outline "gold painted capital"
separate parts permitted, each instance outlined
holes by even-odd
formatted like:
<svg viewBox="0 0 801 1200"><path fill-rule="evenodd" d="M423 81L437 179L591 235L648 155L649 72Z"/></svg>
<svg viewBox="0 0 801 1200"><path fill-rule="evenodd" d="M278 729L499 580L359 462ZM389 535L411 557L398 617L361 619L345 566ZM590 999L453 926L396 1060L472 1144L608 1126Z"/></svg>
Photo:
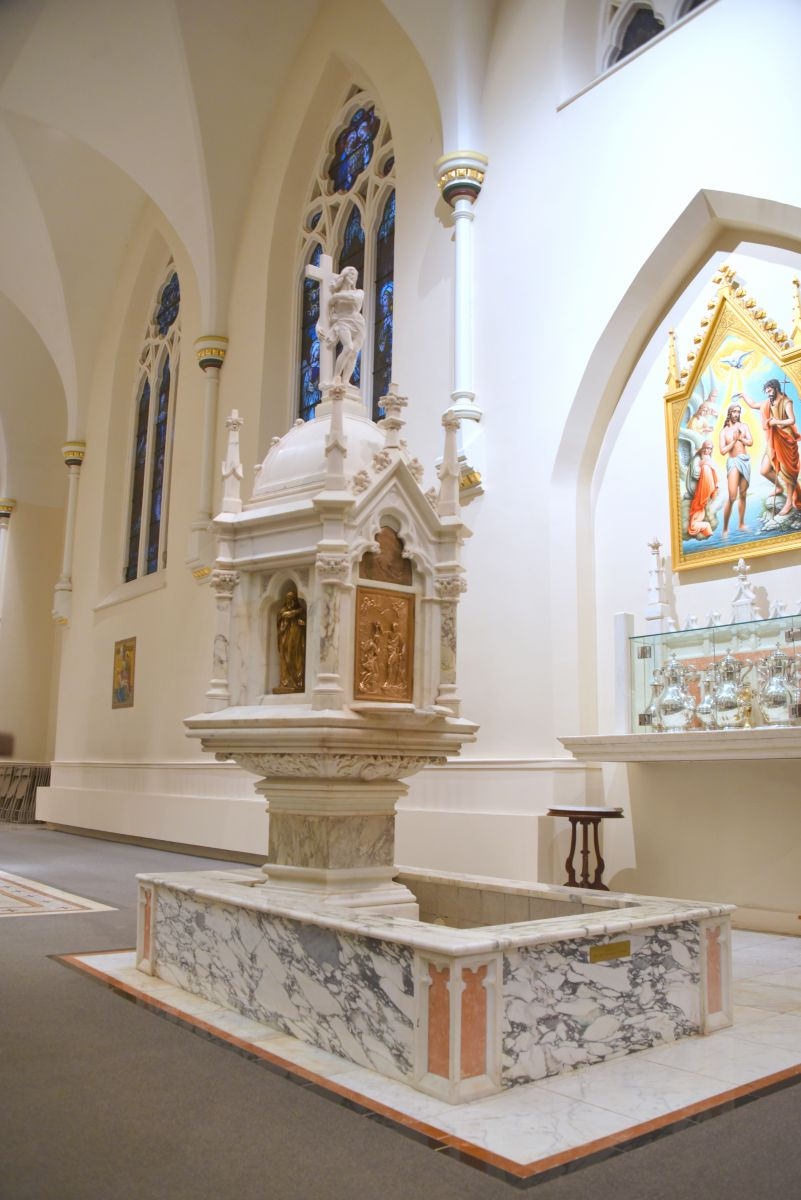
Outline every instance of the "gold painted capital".
<svg viewBox="0 0 801 1200"><path fill-rule="evenodd" d="M8 519L16 507L17 503L15 499L7 498L0 498L0 519Z"/></svg>
<svg viewBox="0 0 801 1200"><path fill-rule="evenodd" d="M66 443L62 447L62 453L65 463L68 467L74 465L80 466L84 459L86 451L86 443L82 441L71 441Z"/></svg>
<svg viewBox="0 0 801 1200"><path fill-rule="evenodd" d="M205 371L210 368L218 370L222 367L228 349L228 338L221 335L205 335L195 340L194 345L198 363L201 369Z"/></svg>
<svg viewBox="0 0 801 1200"><path fill-rule="evenodd" d="M458 151L446 154L439 158L435 165L435 176L440 191L446 201L452 205L460 198L466 198L474 203L478 196L483 185L488 164L488 157L476 151Z"/></svg>

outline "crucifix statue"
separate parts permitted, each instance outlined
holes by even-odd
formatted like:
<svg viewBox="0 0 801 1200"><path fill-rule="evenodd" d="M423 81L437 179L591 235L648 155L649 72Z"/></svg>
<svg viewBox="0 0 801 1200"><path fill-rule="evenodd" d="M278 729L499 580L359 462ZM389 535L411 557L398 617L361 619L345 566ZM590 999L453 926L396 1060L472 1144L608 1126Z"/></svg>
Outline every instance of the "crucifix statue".
<svg viewBox="0 0 801 1200"><path fill-rule="evenodd" d="M348 266L339 273L334 272L332 257L321 253L319 266L309 264L306 268L306 277L318 280L320 287L320 319L316 327L320 344L320 388L329 383L349 385L365 337L366 328L362 308L365 292L357 287L358 273L354 267ZM338 345L340 349L334 362L335 349Z"/></svg>

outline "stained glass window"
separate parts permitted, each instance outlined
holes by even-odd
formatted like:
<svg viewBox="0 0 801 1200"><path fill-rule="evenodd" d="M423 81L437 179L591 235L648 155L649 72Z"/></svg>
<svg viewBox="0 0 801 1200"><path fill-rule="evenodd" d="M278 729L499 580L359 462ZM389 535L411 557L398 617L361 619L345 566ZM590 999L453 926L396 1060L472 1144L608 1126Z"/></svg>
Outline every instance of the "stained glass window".
<svg viewBox="0 0 801 1200"><path fill-rule="evenodd" d="M372 403L373 420L379 420L385 415L379 403L380 397L386 394L391 379L393 320L394 280L395 193L393 189L385 203L376 239L373 358Z"/></svg>
<svg viewBox="0 0 801 1200"><path fill-rule="evenodd" d="M131 505L129 525L128 552L125 574L125 582L136 579L138 572L138 559L141 530L141 516L144 485L150 403L150 381L145 379L139 399L136 424Z"/></svg>
<svg viewBox="0 0 801 1200"><path fill-rule="evenodd" d="M326 255L337 273L349 266L356 268L359 288L363 289L366 336L350 382L361 391L366 407L371 406L375 416L381 416L375 399L386 392L391 374L395 197L395 157L390 128L366 90L351 88L331 129L319 167L308 188L301 230L299 262L303 264L300 276L298 357L297 361L298 415L305 420L312 418L320 398L320 346L316 331L321 303L319 284L305 277L305 267Z"/></svg>
<svg viewBox="0 0 801 1200"><path fill-rule="evenodd" d="M342 247L337 268L340 273L347 266L353 266L358 272L358 287L363 289L364 283L365 251L365 236L360 213L358 207L354 204L351 208L345 228ZM352 384L358 388L361 380L361 366L362 356L360 352L352 376ZM336 353L338 354L341 347L337 346Z"/></svg>
<svg viewBox="0 0 801 1200"><path fill-rule="evenodd" d="M664 25L655 15L650 8L639 8L634 13L626 28L622 43L614 61L618 62L640 48L664 30Z"/></svg>
<svg viewBox="0 0 801 1200"><path fill-rule="evenodd" d="M180 335L179 331L180 287L177 272L170 270L152 309L152 320L140 356L141 368L136 401L127 548L123 577L126 582L157 572L166 562L166 515L168 500L172 427Z"/></svg>
<svg viewBox="0 0 801 1200"><path fill-rule="evenodd" d="M170 385L170 360L168 355L164 361L158 392L158 404L155 422L154 436L153 467L151 490L146 569L147 575L155 572L159 565L159 546L167 437Z"/></svg>
<svg viewBox="0 0 801 1200"><path fill-rule="evenodd" d="M335 143L333 157L328 170L328 176L336 192L345 192L350 191L356 180L366 169L372 157L374 141L380 125L380 121L373 106L369 109L359 108L353 115L349 123L338 136Z"/></svg>
<svg viewBox="0 0 801 1200"><path fill-rule="evenodd" d="M301 342L300 373L300 415L305 421L310 419L320 398L319 380L320 372L320 347L316 326L319 318L320 306L319 296L320 286L316 280L304 276L302 289ZM321 246L317 243L309 258L309 263L318 267L320 262Z"/></svg>
<svg viewBox="0 0 801 1200"><path fill-rule="evenodd" d="M177 319L180 303L180 287L177 273L173 273L163 288L156 318L156 322L160 334L164 336Z"/></svg>

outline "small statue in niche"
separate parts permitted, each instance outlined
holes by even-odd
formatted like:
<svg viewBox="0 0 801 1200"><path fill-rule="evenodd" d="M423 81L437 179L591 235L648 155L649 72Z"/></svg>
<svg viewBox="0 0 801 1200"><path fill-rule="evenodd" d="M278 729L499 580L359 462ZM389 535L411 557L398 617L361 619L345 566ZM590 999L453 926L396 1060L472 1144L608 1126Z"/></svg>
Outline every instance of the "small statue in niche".
<svg viewBox="0 0 801 1200"><path fill-rule="evenodd" d="M279 686L273 689L275 694L296 693L303 692L305 685L306 621L306 604L293 588L287 592L277 616L277 642L279 665Z"/></svg>

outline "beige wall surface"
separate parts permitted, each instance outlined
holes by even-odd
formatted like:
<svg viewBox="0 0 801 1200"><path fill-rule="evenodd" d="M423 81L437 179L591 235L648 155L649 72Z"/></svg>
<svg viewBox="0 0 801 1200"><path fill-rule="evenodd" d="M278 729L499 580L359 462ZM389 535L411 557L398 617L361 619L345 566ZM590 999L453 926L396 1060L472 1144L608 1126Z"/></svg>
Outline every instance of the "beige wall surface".
<svg viewBox="0 0 801 1200"><path fill-rule="evenodd" d="M50 615L53 585L58 575L63 529L63 512L58 509L22 503L13 513L9 523L3 595L0 599L0 729L14 736L14 761L49 762L53 753L53 701L56 683L58 633Z"/></svg>

